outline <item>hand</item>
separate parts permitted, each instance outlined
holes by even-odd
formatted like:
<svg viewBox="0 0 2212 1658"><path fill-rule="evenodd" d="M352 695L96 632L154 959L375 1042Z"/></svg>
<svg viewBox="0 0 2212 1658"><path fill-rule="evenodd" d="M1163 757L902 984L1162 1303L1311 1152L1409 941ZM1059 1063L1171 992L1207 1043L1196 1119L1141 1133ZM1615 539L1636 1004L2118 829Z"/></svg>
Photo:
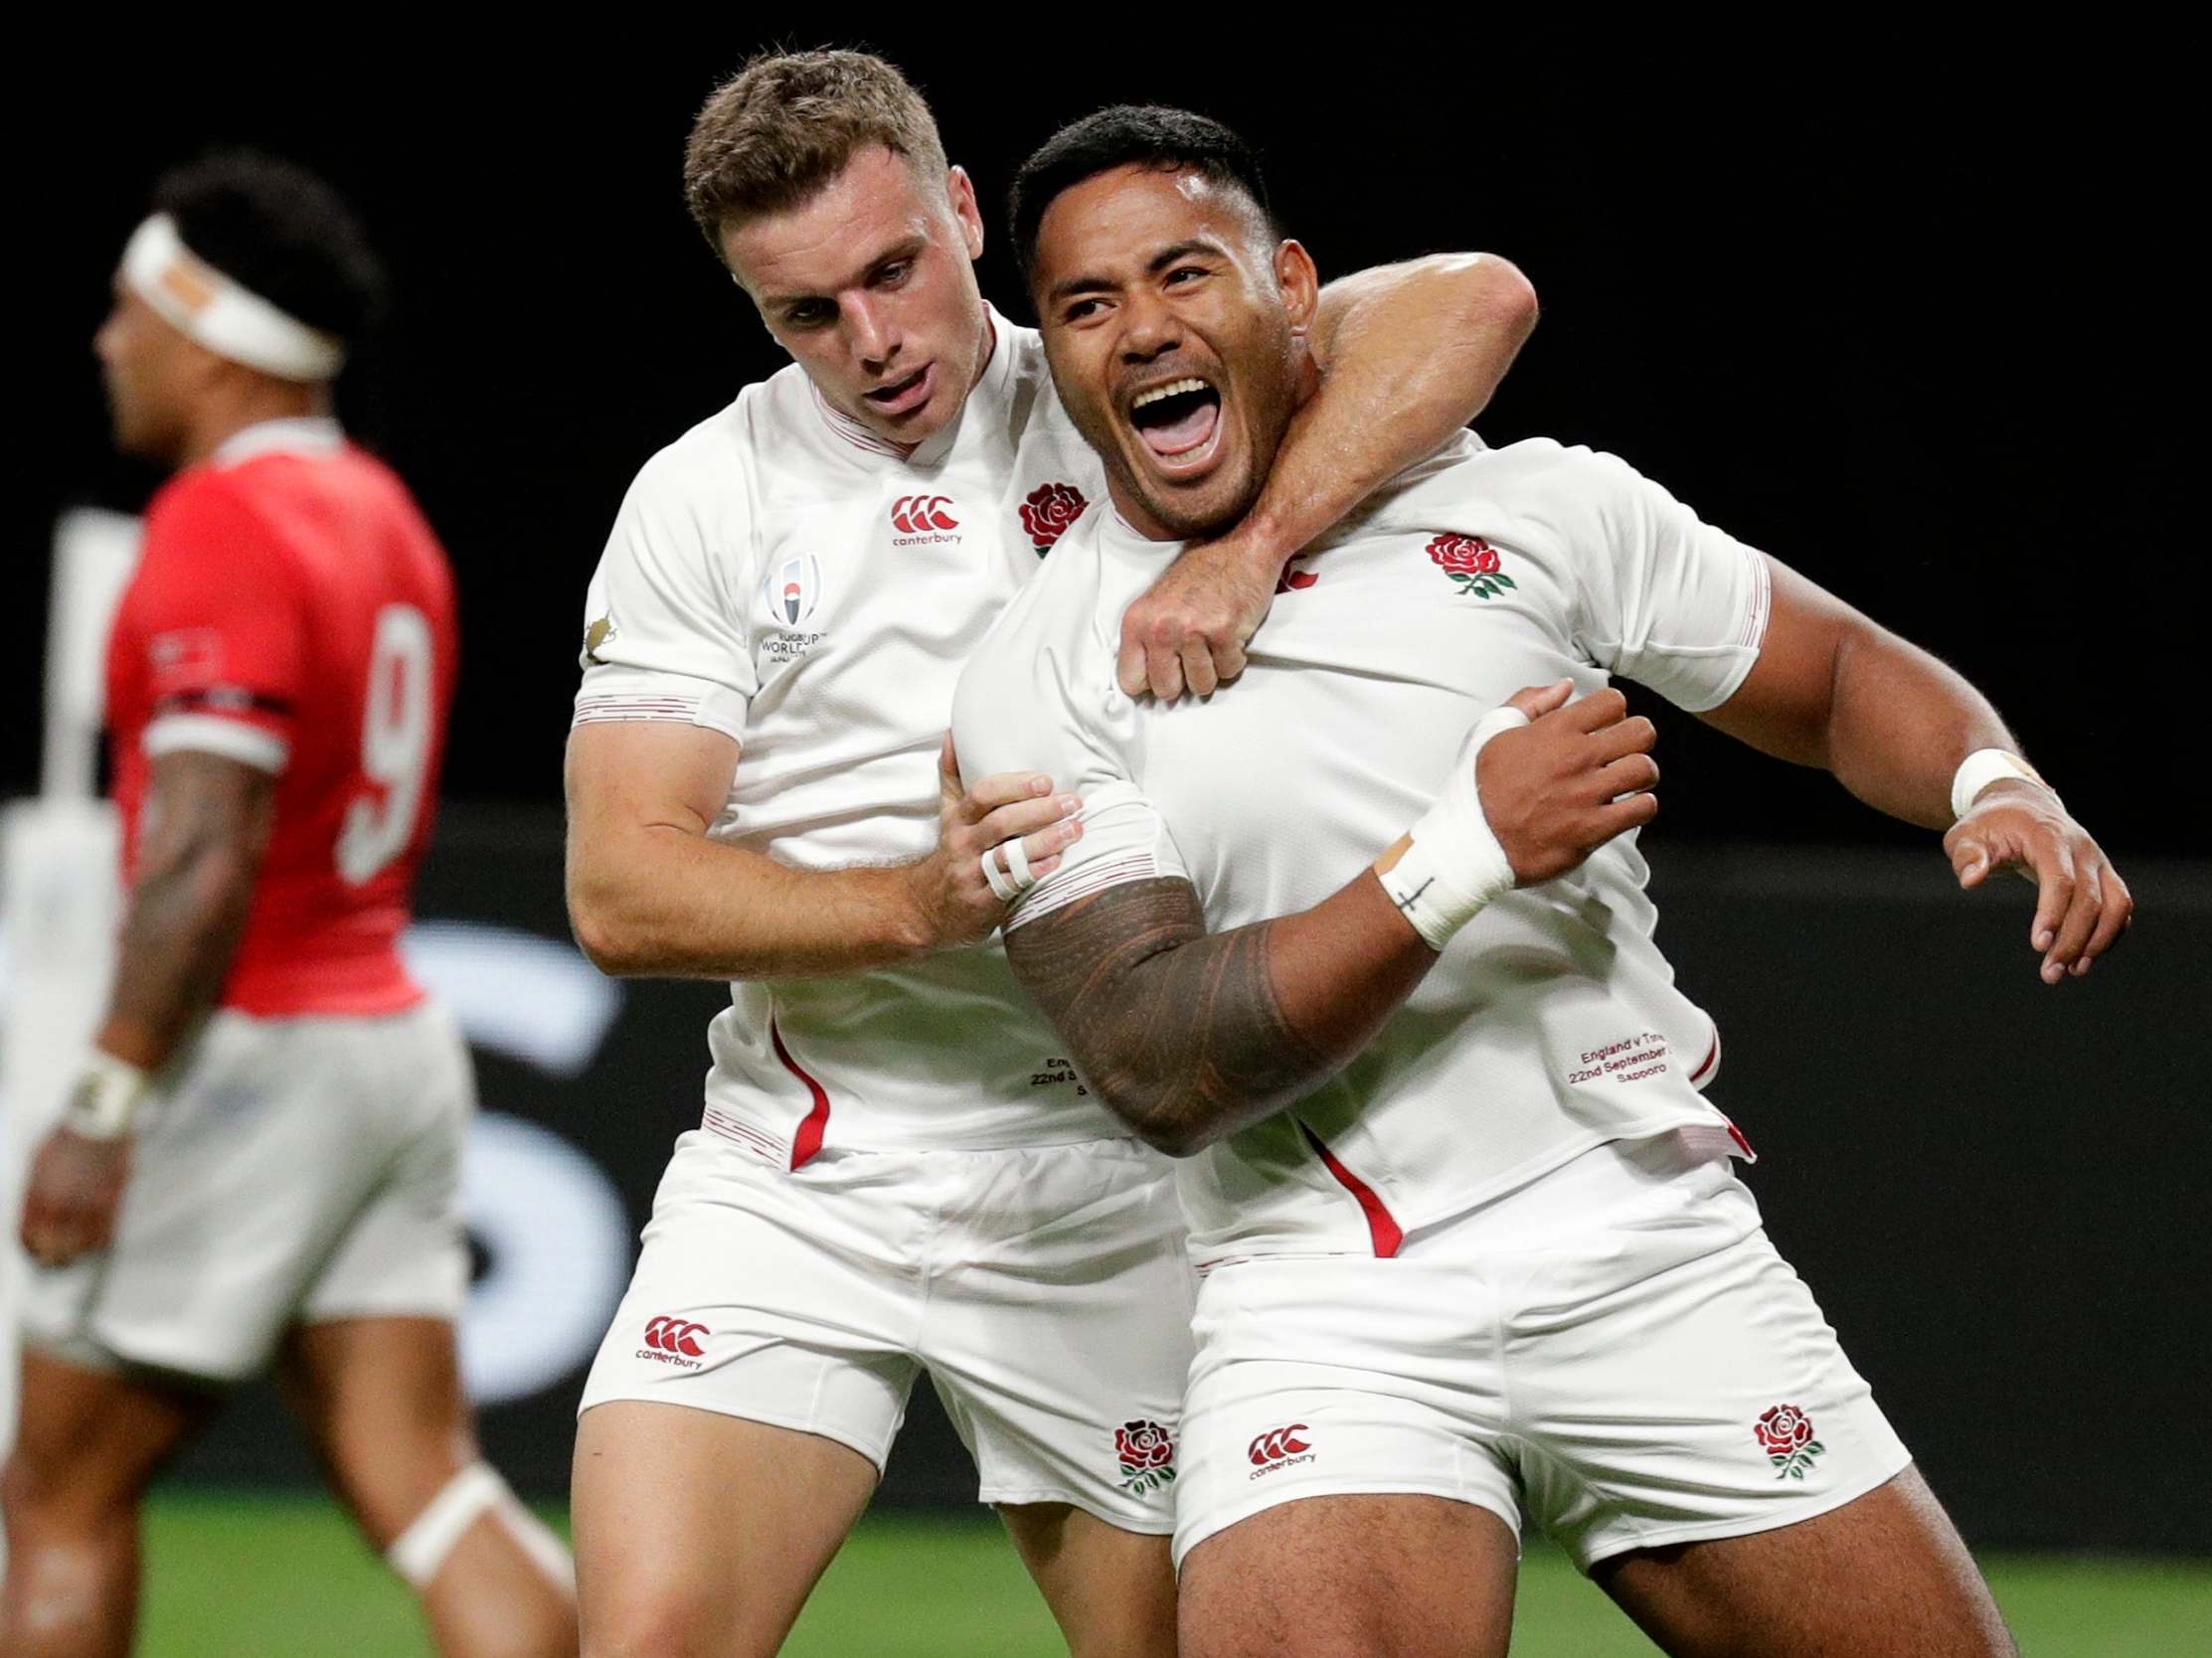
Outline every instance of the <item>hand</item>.
<svg viewBox="0 0 2212 1658"><path fill-rule="evenodd" d="M1502 733L1483 746L1476 762L1477 789L1484 816L1506 854L1520 888L1551 880L1579 866L1599 846L1655 818L1658 766L1649 754L1657 736L1649 719L1627 716L1624 696L1610 687L1573 703L1571 679L1547 687L1523 689L1507 701L1532 721L1528 727Z"/></svg>
<svg viewBox="0 0 2212 1658"><path fill-rule="evenodd" d="M132 1137L126 1133L111 1139L92 1139L60 1125L51 1132L34 1159L24 1203L20 1237L25 1247L42 1265L61 1266L86 1253L104 1250L111 1243L115 1221L130 1165Z"/></svg>
<svg viewBox="0 0 2212 1658"><path fill-rule="evenodd" d="M940 832L937 848L908 868L908 877L934 949L980 942L1002 921L1011 907L993 895L979 864L983 853L990 852L1002 876L1012 875L1002 845L1020 839L1034 879L1042 879L1059 867L1063 850L1081 836L1080 800L1071 795L1055 795L1051 778L1031 771L985 777L970 791L962 782L949 733L940 749Z"/></svg>
<svg viewBox="0 0 2212 1658"><path fill-rule="evenodd" d="M1245 647L1269 612L1281 568L1280 561L1261 556L1235 532L1187 549L1123 614L1117 676L1122 691L1133 698L1149 692L1162 702L1174 702L1187 689L1200 698L1241 675L1246 665Z"/></svg>
<svg viewBox="0 0 2212 1658"><path fill-rule="evenodd" d="M2030 932L2031 946L2044 955L2039 977L2051 984L2086 975L2095 959L2112 946L2130 922L2133 905L2129 891L2091 836L2069 815L2053 792L2023 779L2003 779L1986 787L1945 836L1944 845L1962 889L1976 889L1993 870L2009 868L2038 886L2039 896Z"/></svg>

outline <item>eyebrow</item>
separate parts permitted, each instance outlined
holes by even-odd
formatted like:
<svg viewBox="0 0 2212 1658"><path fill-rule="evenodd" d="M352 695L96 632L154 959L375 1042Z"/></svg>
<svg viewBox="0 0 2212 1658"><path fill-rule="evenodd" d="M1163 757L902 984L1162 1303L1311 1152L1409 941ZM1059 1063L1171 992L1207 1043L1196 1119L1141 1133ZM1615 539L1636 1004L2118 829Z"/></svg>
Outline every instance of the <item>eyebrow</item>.
<svg viewBox="0 0 2212 1658"><path fill-rule="evenodd" d="M797 305L831 297L838 291L856 281L865 281L884 266L904 258L916 257L929 245L928 235L917 231L876 253L859 267L857 274L825 292L806 291L763 294L757 301L762 308L782 310Z"/></svg>
<svg viewBox="0 0 2212 1658"><path fill-rule="evenodd" d="M1224 251L1214 240L1198 238L1175 243L1155 253L1144 265L1146 275L1155 275L1178 260L1194 254L1204 254L1216 257L1224 256ZM1070 278L1053 286L1047 294L1048 301L1055 302L1089 292L1109 290L1119 284L1105 276L1085 275Z"/></svg>

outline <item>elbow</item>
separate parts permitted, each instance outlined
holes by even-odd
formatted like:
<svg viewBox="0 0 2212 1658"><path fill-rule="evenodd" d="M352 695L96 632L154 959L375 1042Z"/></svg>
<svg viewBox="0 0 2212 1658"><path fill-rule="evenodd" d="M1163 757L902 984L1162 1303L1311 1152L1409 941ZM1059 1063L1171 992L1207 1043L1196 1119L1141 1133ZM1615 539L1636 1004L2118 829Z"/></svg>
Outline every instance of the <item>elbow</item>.
<svg viewBox="0 0 2212 1658"><path fill-rule="evenodd" d="M635 976L650 970L641 932L609 906L572 892L569 907L572 933L580 950L599 971L611 977Z"/></svg>
<svg viewBox="0 0 2212 1658"><path fill-rule="evenodd" d="M1463 257L1463 279L1466 285L1468 319L1471 326L1495 328L1508 334L1518 342L1527 340L1538 320L1540 309L1537 292L1529 278L1511 261L1493 254L1479 253Z"/></svg>
<svg viewBox="0 0 2212 1658"><path fill-rule="evenodd" d="M1109 1108L1150 1148L1178 1161L1194 1156L1221 1138L1222 1124L1191 1108L1191 1103L1170 1093L1100 1090Z"/></svg>

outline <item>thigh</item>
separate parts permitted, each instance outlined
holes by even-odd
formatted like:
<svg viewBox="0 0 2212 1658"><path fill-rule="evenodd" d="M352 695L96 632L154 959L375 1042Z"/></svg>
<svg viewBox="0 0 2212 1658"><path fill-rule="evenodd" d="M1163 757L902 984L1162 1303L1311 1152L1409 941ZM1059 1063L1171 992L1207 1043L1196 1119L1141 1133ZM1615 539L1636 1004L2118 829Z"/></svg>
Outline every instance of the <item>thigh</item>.
<svg viewBox="0 0 2212 1658"><path fill-rule="evenodd" d="M2013 1658L2017 1650L1966 1548L1916 1469L1842 1506L1795 1525L1741 1536L1631 1552L1601 1562L1593 1576L1666 1652L1680 1658Z"/></svg>
<svg viewBox="0 0 2212 1658"><path fill-rule="evenodd" d="M461 1169L476 1099L466 1047L441 1008L428 1004L391 1019L364 1021L349 1036L362 1074L352 1104L362 1118L382 1128L381 1173L343 1222L343 1229L304 1291L297 1321L309 1325L355 1319L409 1317L457 1320L466 1298L468 1267L461 1195Z"/></svg>
<svg viewBox="0 0 2212 1658"><path fill-rule="evenodd" d="M83 1367L32 1349L22 1356L20 1411L17 1438L5 1471L6 1504L11 1528L33 1516L62 1523L98 1519L134 1507L151 1477L220 1409L221 1397L179 1381Z"/></svg>
<svg viewBox="0 0 2212 1658"><path fill-rule="evenodd" d="M1000 1512L1021 1557L1068 1642L1071 1658L1176 1658L1176 1587L1167 1535L1126 1530L1063 1502L1002 1506Z"/></svg>
<svg viewBox="0 0 2212 1658"><path fill-rule="evenodd" d="M384 1552L456 1473L477 1457L470 1415L460 1383L451 1324L441 1319L383 1317L325 1321L294 1328L285 1338L279 1364L279 1382L332 1486L374 1548Z"/></svg>
<svg viewBox="0 0 2212 1658"><path fill-rule="evenodd" d="M1486 1509L1435 1496L1318 1496L1268 1509L1197 1543L1183 1563L1180 1595L1180 1648L1183 1658L1504 1658L1510 1637L1518 1543L1511 1529Z"/></svg>
<svg viewBox="0 0 2212 1658"><path fill-rule="evenodd" d="M951 1419L977 1463L980 1499L1006 1508L1072 1506L1123 1533L1165 1535L1173 1526L1179 1410L1189 1369L1194 1278L1186 1259L1181 1222L1165 1160L1132 1141L961 1156L961 1207L937 1248L956 1263L934 1276L920 1352Z"/></svg>
<svg viewBox="0 0 2212 1658"><path fill-rule="evenodd" d="M1759 1230L1730 1239L1720 1216L1639 1233L1608 1234L1587 1252L1565 1253L1533 1266L1511 1323L1507 1355L1528 1510L1585 1569L1626 1550L1702 1542L1801 1524L1887 1483L1909 1464L1909 1454L1848 1359L1809 1291ZM1720 1245L1697 1252L1698 1238L1711 1227L1722 1227Z"/></svg>
<svg viewBox="0 0 2212 1658"><path fill-rule="evenodd" d="M582 1410L625 1400L679 1406L837 1441L883 1469L921 1363L913 1350L926 1313L913 1200L890 1161L826 1154L797 1177L700 1134L683 1141L662 1185L634 1273L585 1384Z"/></svg>
<svg viewBox="0 0 2212 1658"><path fill-rule="evenodd" d="M586 1655L685 1653L742 1658L775 1653L822 1572L868 1501L878 1476L874 1463L845 1445L811 1434L669 1404L617 1401L589 1409L579 1422L573 1487L573 1523Z"/></svg>
<svg viewBox="0 0 2212 1658"><path fill-rule="evenodd" d="M125 1364L220 1382L239 1381L263 1369L311 1283L381 1172L382 1150L363 1143L327 1021L263 1022L222 1012L208 1023L174 1086L153 1101L136 1144L112 1246L100 1257L33 1275L25 1322L33 1339L66 1354L97 1352Z"/></svg>

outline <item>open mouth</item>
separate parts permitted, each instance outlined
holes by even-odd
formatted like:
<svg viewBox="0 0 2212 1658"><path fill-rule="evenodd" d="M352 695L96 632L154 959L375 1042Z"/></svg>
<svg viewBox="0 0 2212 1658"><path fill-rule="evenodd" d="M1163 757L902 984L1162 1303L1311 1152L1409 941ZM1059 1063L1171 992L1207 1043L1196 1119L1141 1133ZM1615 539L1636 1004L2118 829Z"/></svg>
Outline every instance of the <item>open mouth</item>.
<svg viewBox="0 0 2212 1658"><path fill-rule="evenodd" d="M1133 399L1128 419L1137 435L1165 471L1189 470L1208 459L1220 430L1222 402L1219 392L1203 379L1189 377L1147 390Z"/></svg>
<svg viewBox="0 0 2212 1658"><path fill-rule="evenodd" d="M924 365L906 378L864 395L866 404L876 412L888 415L898 415L910 413L927 402L934 388L934 363Z"/></svg>

